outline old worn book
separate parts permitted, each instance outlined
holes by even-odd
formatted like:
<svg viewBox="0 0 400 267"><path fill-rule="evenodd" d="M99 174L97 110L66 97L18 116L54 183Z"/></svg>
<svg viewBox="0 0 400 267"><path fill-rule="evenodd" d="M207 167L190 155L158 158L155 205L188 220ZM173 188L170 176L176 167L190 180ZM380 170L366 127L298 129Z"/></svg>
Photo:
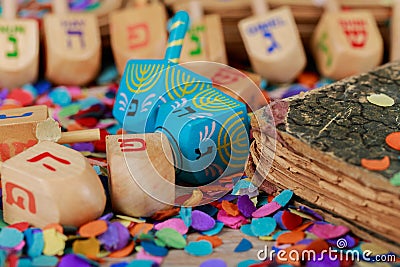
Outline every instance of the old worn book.
<svg viewBox="0 0 400 267"><path fill-rule="evenodd" d="M400 62L385 65L362 75L352 77L298 96L275 102L255 112L252 121L254 141L251 146L251 157L246 168L247 174L255 180L263 180L262 188L267 190L273 187L292 189L301 201L305 201L310 205L317 207L333 222L345 223L356 233L365 238L385 245L394 251L400 252L400 137L400 66Z"/></svg>

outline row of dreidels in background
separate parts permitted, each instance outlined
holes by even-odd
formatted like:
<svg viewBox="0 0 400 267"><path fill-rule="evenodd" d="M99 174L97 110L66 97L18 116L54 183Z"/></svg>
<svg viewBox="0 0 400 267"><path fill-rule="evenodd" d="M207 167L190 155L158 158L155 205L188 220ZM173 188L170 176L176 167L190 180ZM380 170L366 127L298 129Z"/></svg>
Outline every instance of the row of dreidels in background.
<svg viewBox="0 0 400 267"><path fill-rule="evenodd" d="M383 42L372 15L366 11L355 11L339 12L335 0L327 0L326 11L317 27L312 40L312 48L318 68L322 75L337 79L368 70L381 63L383 52ZM254 71L273 82L291 82L306 66L306 58L294 19L290 9L284 7L269 11L263 0L253 0L255 16L242 20L238 25L252 64ZM78 85L86 84L95 78L100 67L101 57L101 44L99 31L95 17L89 14L59 13L47 16L44 20L46 51L46 77L54 83ZM143 6L131 7L110 13L111 44L118 69L121 75L128 60L132 58L143 59L162 58L166 44L166 13L163 5L156 3ZM32 21L12 20L2 20L0 24L1 46L5 51L0 51L0 79L2 85L11 87L36 80L38 69L38 32L36 24ZM189 1L187 8L191 16L191 26L185 39L180 62L204 60L227 63L221 21L218 15L203 16L200 1ZM391 21L392 29L392 46L391 59L398 59L399 29L399 5L396 1Z"/></svg>

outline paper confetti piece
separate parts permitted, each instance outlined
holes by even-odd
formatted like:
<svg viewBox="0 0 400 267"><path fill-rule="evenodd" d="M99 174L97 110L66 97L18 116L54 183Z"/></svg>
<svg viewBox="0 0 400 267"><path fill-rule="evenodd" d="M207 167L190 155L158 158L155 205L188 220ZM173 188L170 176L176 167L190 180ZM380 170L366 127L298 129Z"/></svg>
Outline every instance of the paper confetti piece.
<svg viewBox="0 0 400 267"><path fill-rule="evenodd" d="M252 217L255 218L259 218L268 216L272 214L281 208L283 207L277 202L273 201L271 202L266 204L258 209L252 213Z"/></svg>
<svg viewBox="0 0 400 267"><path fill-rule="evenodd" d="M129 243L130 237L130 233L126 227L119 222L117 221L116 221L109 224L107 229L105 232L98 236L98 239L107 251L114 251L119 250L123 248Z"/></svg>
<svg viewBox="0 0 400 267"><path fill-rule="evenodd" d="M390 165L390 158L387 156L385 156L381 159L364 159L366 158L361 159L361 165L365 168L372 171L382 171L387 169Z"/></svg>
<svg viewBox="0 0 400 267"><path fill-rule="evenodd" d="M155 262L151 260L139 259L135 259L125 266L126 267L158 267L159 265ZM119 266L114 266L117 267Z"/></svg>
<svg viewBox="0 0 400 267"><path fill-rule="evenodd" d="M251 229L253 233L257 236L266 236L271 234L275 229L277 225L275 220L273 218L269 217L266 217L262 218L257 218L252 220L251 225Z"/></svg>
<svg viewBox="0 0 400 267"><path fill-rule="evenodd" d="M115 251L114 251L108 255L108 257L115 258L120 258L125 257L131 254L135 246L135 244L134 242L130 242L127 246L119 250Z"/></svg>
<svg viewBox="0 0 400 267"><path fill-rule="evenodd" d="M141 245L145 251L149 254L154 255L152 256L164 257L168 255L168 250L167 248L158 246L152 242L147 241L143 241L142 240Z"/></svg>
<svg viewBox="0 0 400 267"><path fill-rule="evenodd" d="M387 95L382 93L378 94L373 94L369 96L367 96L367 100L372 104L383 107L388 107L393 106L395 102L394 99Z"/></svg>
<svg viewBox="0 0 400 267"><path fill-rule="evenodd" d="M204 235L211 236L216 235L221 232L224 226L224 223L217 221L216 220L215 226L211 229L207 231L203 231L200 233Z"/></svg>
<svg viewBox="0 0 400 267"><path fill-rule="evenodd" d="M162 257L154 256L148 253L142 248L141 248L136 255L136 259L139 260L150 260L158 264L159 265L161 265L162 261L163 261L164 257ZM135 267L137 266L132 266Z"/></svg>
<svg viewBox="0 0 400 267"><path fill-rule="evenodd" d="M61 258L61 259L57 267L69 267L73 266L80 267L92 267L90 263L81 257L75 254L68 254Z"/></svg>
<svg viewBox="0 0 400 267"><path fill-rule="evenodd" d="M63 255L65 247L65 243L68 238L63 234L58 232L55 228L51 228L43 231L43 237L44 243L43 254L49 256L60 255L58 256Z"/></svg>
<svg viewBox="0 0 400 267"><path fill-rule="evenodd" d="M191 227L190 226L192 222L192 207L181 207L179 214L181 218L184 222L187 227Z"/></svg>
<svg viewBox="0 0 400 267"><path fill-rule="evenodd" d="M223 243L222 239L220 237L213 235L215 236L199 236L196 240L196 241L203 240L209 241L212 245L214 249L215 248L221 246Z"/></svg>
<svg viewBox="0 0 400 267"><path fill-rule="evenodd" d="M107 222L103 220L97 220L85 224L80 227L78 233L83 237L95 237L107 231L108 225L107 227Z"/></svg>
<svg viewBox="0 0 400 267"><path fill-rule="evenodd" d="M201 231L206 231L212 229L215 225L215 221L212 217L205 213L198 210L194 210L193 212L192 210L192 222L191 227L196 230Z"/></svg>
<svg viewBox="0 0 400 267"><path fill-rule="evenodd" d="M24 239L24 237L23 233L18 230L14 228L10 228L6 227L4 228L2 228L0 232L0 247L7 248L14 248L18 246Z"/></svg>
<svg viewBox="0 0 400 267"><path fill-rule="evenodd" d="M244 217L249 218L253 215L251 214L256 211L256 208L254 204L250 199L248 195L243 195L239 197L237 201L237 205L239 210L242 214Z"/></svg>
<svg viewBox="0 0 400 267"><path fill-rule="evenodd" d="M205 256L210 255L213 251L212 245L209 241L203 240L199 240L201 241L195 241L189 242L189 244L183 249L189 254L195 256Z"/></svg>
<svg viewBox="0 0 400 267"><path fill-rule="evenodd" d="M398 150L400 150L400 132L393 132L386 136L385 140L387 145L392 148Z"/></svg>
<svg viewBox="0 0 400 267"><path fill-rule="evenodd" d="M153 229L154 225L149 223L141 223L134 225L129 231L132 237L138 236L142 233L143 233L147 234L149 231Z"/></svg>
<svg viewBox="0 0 400 267"><path fill-rule="evenodd" d="M42 255L37 257L36 257L32 259L32 263L31 261L32 266L49 267L51 267L56 266L58 262L58 258L54 256L48 256Z"/></svg>
<svg viewBox="0 0 400 267"><path fill-rule="evenodd" d="M181 249L185 247L186 245L186 241L185 239L180 233L173 229L169 228L165 228L156 232L155 236L159 239L160 239L168 246L172 248Z"/></svg>
<svg viewBox="0 0 400 267"><path fill-rule="evenodd" d="M242 224L247 223L247 219L243 216L242 215L236 216L229 216L224 210L220 210L217 215L217 220L218 220L225 224L224 225L234 229L238 229Z"/></svg>
<svg viewBox="0 0 400 267"><path fill-rule="evenodd" d="M329 249L329 245L325 240L321 239L315 239L317 240L313 240L307 245L306 250L309 251L313 251L318 254L322 253L322 251L326 251Z"/></svg>
<svg viewBox="0 0 400 267"><path fill-rule="evenodd" d="M345 226L341 226L343 225L336 226L331 224L314 224L309 231L310 232L323 239L328 239L337 238L346 234L349 230L350 229Z"/></svg>
<svg viewBox="0 0 400 267"><path fill-rule="evenodd" d="M19 230L20 232L24 232L25 230L29 228L29 223L25 222L18 222L20 223L15 223L8 226L8 228L13 228Z"/></svg>
<svg viewBox="0 0 400 267"><path fill-rule="evenodd" d="M283 208L289 202L293 195L293 191L287 189L285 190L284 190L271 201L273 201L279 203Z"/></svg>
<svg viewBox="0 0 400 267"><path fill-rule="evenodd" d="M258 187L256 186L248 180L244 179L241 179L235 184L231 194L234 195L245 195L254 196L258 195Z"/></svg>
<svg viewBox="0 0 400 267"><path fill-rule="evenodd" d="M240 231L245 234L249 236L255 236L253 237L258 236L252 231L251 226L251 224L244 224L246 225L242 225L240 228Z"/></svg>
<svg viewBox="0 0 400 267"><path fill-rule="evenodd" d="M25 240L26 240L27 254L29 257L34 258L42 254L42 252L44 247L44 243L43 234L41 229L33 228L29 228L24 232Z"/></svg>
<svg viewBox="0 0 400 267"><path fill-rule="evenodd" d="M282 222L286 229L291 230L295 229L296 228L301 225L302 221L303 221L301 217L288 211L284 211L282 215Z"/></svg>
<svg viewBox="0 0 400 267"><path fill-rule="evenodd" d="M59 232L59 233L63 233L64 229L63 231L63 226L57 223L52 223L47 225L42 229L44 230L48 229L52 229L52 228Z"/></svg>
<svg viewBox="0 0 400 267"><path fill-rule="evenodd" d="M333 257L328 255L328 253L324 253L322 254L317 254L315 258L311 257L311 259L306 263L306 267L319 267L323 266L332 267L340 267L341 265L339 259L339 257Z"/></svg>
<svg viewBox="0 0 400 267"><path fill-rule="evenodd" d="M221 201L222 207L228 215L235 216L239 215L240 213L238 208L237 205L226 200Z"/></svg>
<svg viewBox="0 0 400 267"><path fill-rule="evenodd" d="M288 244L294 244L298 242L304 238L305 234L304 232L296 231L289 231L291 232L287 232L283 233L277 237L276 241L277 245Z"/></svg>
<svg viewBox="0 0 400 267"><path fill-rule="evenodd" d="M283 223L282 220L283 211L279 211L273 215L273 218L276 222L280 229L281 228L282 230L286 230L286 228Z"/></svg>
<svg viewBox="0 0 400 267"><path fill-rule="evenodd" d="M243 238L240 242L236 247L234 250L234 252L245 252L253 248L253 246L251 242L247 239Z"/></svg>
<svg viewBox="0 0 400 267"><path fill-rule="evenodd" d="M100 243L97 239L93 237L85 240L77 240L73 242L72 248L73 252L77 254L81 254L86 256L89 257L95 257L100 251Z"/></svg>
<svg viewBox="0 0 400 267"><path fill-rule="evenodd" d="M207 260L202 263L201 263L199 267L227 267L227 264L221 259L211 259Z"/></svg>
<svg viewBox="0 0 400 267"><path fill-rule="evenodd" d="M154 229L159 230L165 228L170 228L174 229L183 235L187 233L189 228L188 228L183 220L179 218L172 218L160 223L155 225Z"/></svg>
<svg viewBox="0 0 400 267"><path fill-rule="evenodd" d="M116 215L116 217L120 219L125 220L136 223L145 223L146 221L147 220L137 218L124 215Z"/></svg>
<svg viewBox="0 0 400 267"><path fill-rule="evenodd" d="M396 173L390 180L390 183L395 186L400 186L400 172Z"/></svg>

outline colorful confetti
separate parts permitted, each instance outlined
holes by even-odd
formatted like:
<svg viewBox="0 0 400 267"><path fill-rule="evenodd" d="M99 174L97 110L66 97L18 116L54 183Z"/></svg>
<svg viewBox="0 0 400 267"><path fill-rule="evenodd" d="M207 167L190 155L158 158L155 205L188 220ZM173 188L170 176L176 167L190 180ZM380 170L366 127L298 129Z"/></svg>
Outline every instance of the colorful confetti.
<svg viewBox="0 0 400 267"><path fill-rule="evenodd" d="M247 239L243 238L240 242L236 247L234 250L234 252L245 252L253 248L253 246L251 242Z"/></svg>
<svg viewBox="0 0 400 267"><path fill-rule="evenodd" d="M390 165L390 160L388 156L383 157L385 158L379 159L364 159L366 158L361 159L361 165L365 168L372 171L382 171L387 169Z"/></svg>
<svg viewBox="0 0 400 267"><path fill-rule="evenodd" d="M213 248L211 243L208 241L204 240L200 240L200 241L189 242L189 243L185 248L184 250L189 254L195 256L205 256L209 255L213 252Z"/></svg>

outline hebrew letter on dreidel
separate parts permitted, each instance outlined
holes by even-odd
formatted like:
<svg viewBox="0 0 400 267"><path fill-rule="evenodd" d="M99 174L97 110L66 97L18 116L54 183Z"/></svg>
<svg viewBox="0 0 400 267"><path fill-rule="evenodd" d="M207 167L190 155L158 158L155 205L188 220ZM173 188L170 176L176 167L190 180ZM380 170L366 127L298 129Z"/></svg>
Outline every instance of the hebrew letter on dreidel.
<svg viewBox="0 0 400 267"><path fill-rule="evenodd" d="M341 20L340 23L345 34L348 40L353 48L362 48L365 46L367 39L366 22L363 20Z"/></svg>
<svg viewBox="0 0 400 267"><path fill-rule="evenodd" d="M85 44L84 35L82 31L78 30L67 30L66 32L68 36L67 42L67 46L70 48L72 48L72 37L74 36L78 36L80 40L81 48L85 48L86 45Z"/></svg>
<svg viewBox="0 0 400 267"><path fill-rule="evenodd" d="M184 110L188 111L185 113L181 113L183 114L178 115L178 117L182 117L187 115L192 114L196 112L196 110L194 110L189 106L185 107L184 106ZM178 113L182 111L182 109L177 109L172 112L173 113Z"/></svg>
<svg viewBox="0 0 400 267"><path fill-rule="evenodd" d="M146 141L140 138L130 138L128 139L118 139L118 141L120 144L121 152L127 152L142 151L146 150Z"/></svg>
<svg viewBox="0 0 400 267"><path fill-rule="evenodd" d="M128 36L129 44L129 49L132 49L131 50L146 46L149 44L150 38L150 33L149 26L145 23L141 23L137 24L131 25L127 27Z"/></svg>
<svg viewBox="0 0 400 267"><path fill-rule="evenodd" d="M231 84L237 82L240 78L244 78L246 77L239 72L240 71L232 70L231 68L223 67L218 70L211 79L212 79L212 82L218 85L226 85Z"/></svg>
<svg viewBox="0 0 400 267"><path fill-rule="evenodd" d="M196 48L190 51L190 55L198 55L202 54L202 46L200 38L199 32L204 31L204 26L200 26L195 28L189 32L190 36L190 38L195 44L196 42Z"/></svg>
<svg viewBox="0 0 400 267"><path fill-rule="evenodd" d="M268 48L267 47L267 51L269 54L274 52L275 50L279 48L279 45L274 36L272 33L272 32L265 30L263 34L264 38L270 41L270 44Z"/></svg>
<svg viewBox="0 0 400 267"><path fill-rule="evenodd" d="M0 114L0 120L4 119L19 118L24 117L28 117L32 115L34 113L32 112L28 112L24 113L22 115L8 116L5 114Z"/></svg>
<svg viewBox="0 0 400 267"><path fill-rule="evenodd" d="M66 165L70 165L71 164L70 162L66 160L53 155L51 153L47 152L44 152L32 158L27 160L29 162L37 162L42 160L45 158L49 157L61 163ZM45 163L41 164L48 169L52 171L57 171L55 170L57 169L52 166Z"/></svg>
<svg viewBox="0 0 400 267"><path fill-rule="evenodd" d="M36 205L34 196L32 192L20 186L10 182L7 182L5 186L6 194L6 200L7 204L11 205L15 204L20 208L24 210L26 210L26 202L24 205L24 200L27 201L29 213L36 214Z"/></svg>
<svg viewBox="0 0 400 267"><path fill-rule="evenodd" d="M16 40L15 36L10 35L8 38L8 40L12 43L13 49L13 51L9 52L6 53L6 56L9 57L18 57L18 51L17 38Z"/></svg>

